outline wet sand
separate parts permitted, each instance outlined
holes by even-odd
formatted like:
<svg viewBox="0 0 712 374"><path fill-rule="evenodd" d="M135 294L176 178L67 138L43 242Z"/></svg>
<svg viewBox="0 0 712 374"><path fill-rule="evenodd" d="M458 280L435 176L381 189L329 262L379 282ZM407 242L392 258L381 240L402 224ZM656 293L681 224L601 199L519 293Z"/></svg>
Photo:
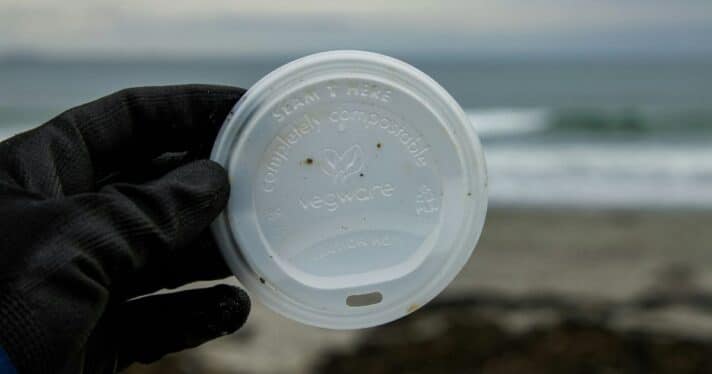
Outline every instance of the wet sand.
<svg viewBox="0 0 712 374"><path fill-rule="evenodd" d="M239 373L373 372L378 367L388 371L433 372L447 361L453 371L483 370L496 373L578 371L635 373L642 372L704 372L712 367L710 344L712 340L712 212L527 210L491 209L479 246L470 261L450 287L432 303L404 319L388 326L358 331L332 331L303 326L280 317L256 304L246 327L239 332L193 350L168 356L154 366L135 365L128 372L133 374L181 372ZM541 341L559 348L542 350ZM689 357L669 364L677 356Z"/></svg>

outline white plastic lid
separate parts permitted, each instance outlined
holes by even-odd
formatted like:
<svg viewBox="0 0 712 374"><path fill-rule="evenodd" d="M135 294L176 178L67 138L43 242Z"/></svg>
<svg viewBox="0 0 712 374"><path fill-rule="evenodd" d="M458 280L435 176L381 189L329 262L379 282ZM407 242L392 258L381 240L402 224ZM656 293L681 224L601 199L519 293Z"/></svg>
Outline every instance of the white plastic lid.
<svg viewBox="0 0 712 374"><path fill-rule="evenodd" d="M228 206L213 225L214 234L230 268L251 294L273 310L289 318L315 326L338 329L362 328L382 324L405 316L431 300L451 282L469 258L481 233L487 206L485 161L477 135L459 105L444 89L424 73L396 59L377 54L357 51L334 51L311 55L282 66L254 84L235 106L221 130L210 157L227 168L232 187Z"/></svg>

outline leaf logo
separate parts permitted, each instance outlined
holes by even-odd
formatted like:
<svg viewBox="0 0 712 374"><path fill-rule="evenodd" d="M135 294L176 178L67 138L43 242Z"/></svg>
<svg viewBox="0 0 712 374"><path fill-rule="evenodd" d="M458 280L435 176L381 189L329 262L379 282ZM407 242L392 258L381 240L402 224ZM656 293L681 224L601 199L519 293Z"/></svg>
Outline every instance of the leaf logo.
<svg viewBox="0 0 712 374"><path fill-rule="evenodd" d="M322 171L327 175L332 177L334 183L344 183L347 178L362 171L364 165L362 148L358 145L354 144L341 154L334 150L329 148L324 149L320 152L321 158L325 161L320 163Z"/></svg>

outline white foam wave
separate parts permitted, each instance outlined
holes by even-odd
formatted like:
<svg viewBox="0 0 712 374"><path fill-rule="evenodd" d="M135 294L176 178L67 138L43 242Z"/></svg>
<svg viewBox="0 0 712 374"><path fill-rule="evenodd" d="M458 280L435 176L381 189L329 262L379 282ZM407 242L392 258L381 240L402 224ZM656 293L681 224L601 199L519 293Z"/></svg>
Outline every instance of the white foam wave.
<svg viewBox="0 0 712 374"><path fill-rule="evenodd" d="M547 143L543 144L495 144L485 147L490 178L490 191L493 204L550 206L555 205L601 207L609 208L622 207L712 207L712 149L701 144L640 144L622 143L614 144L581 142L576 144Z"/></svg>
<svg viewBox="0 0 712 374"><path fill-rule="evenodd" d="M549 115L549 111L545 109L524 109L498 108L497 109L475 110L468 110L467 113L473 125L481 137L486 138L498 136L517 135L536 132L544 130L547 125Z"/></svg>

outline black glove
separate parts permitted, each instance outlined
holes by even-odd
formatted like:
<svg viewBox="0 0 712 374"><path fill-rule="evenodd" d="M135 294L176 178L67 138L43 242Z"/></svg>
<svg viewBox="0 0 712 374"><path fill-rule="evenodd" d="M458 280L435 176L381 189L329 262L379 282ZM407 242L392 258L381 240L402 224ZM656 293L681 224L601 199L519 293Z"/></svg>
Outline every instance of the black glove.
<svg viewBox="0 0 712 374"><path fill-rule="evenodd" d="M244 291L226 285L130 300L163 288L173 288L197 280L220 279L230 275L207 228L227 203L229 188L226 172L216 163L206 160L219 127L244 90L238 88L207 86L176 86L129 89L67 111L36 129L18 135L0 143L0 344L20 373L114 372L136 361L148 363L168 353L195 346L238 329L246 319L251 305Z"/></svg>

